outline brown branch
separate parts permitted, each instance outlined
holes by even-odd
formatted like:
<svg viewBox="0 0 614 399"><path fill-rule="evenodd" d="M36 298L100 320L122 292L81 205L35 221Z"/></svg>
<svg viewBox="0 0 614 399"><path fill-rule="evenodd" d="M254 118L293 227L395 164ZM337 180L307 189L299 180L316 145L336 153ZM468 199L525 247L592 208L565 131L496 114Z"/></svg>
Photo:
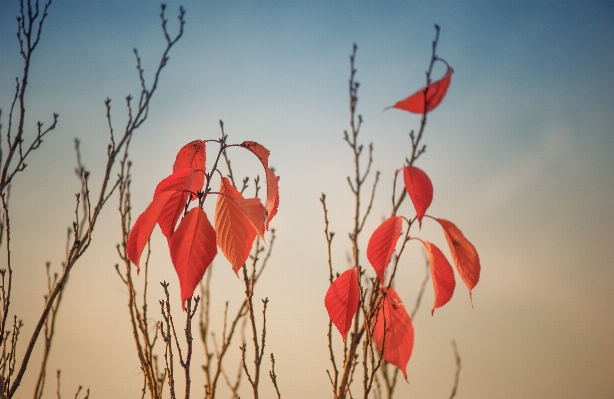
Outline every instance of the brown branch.
<svg viewBox="0 0 614 399"><path fill-rule="evenodd" d="M271 360L271 369L269 373L269 375L271 379L277 394L278 399L281 399L281 395L277 384L277 376L275 372L275 359L273 354L272 352L270 356Z"/></svg>
<svg viewBox="0 0 614 399"><path fill-rule="evenodd" d="M459 383L459 379L461 370L461 359L458 350L457 345L455 340L452 340L451 344L453 349L455 359L456 367L454 384L449 399L453 399L456 395Z"/></svg>

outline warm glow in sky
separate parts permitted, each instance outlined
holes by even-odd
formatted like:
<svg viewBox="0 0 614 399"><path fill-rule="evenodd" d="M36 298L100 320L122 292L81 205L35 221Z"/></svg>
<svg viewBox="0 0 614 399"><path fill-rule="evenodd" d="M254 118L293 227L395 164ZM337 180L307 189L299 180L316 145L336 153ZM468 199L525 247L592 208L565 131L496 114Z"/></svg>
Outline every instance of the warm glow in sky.
<svg viewBox="0 0 614 399"><path fill-rule="evenodd" d="M374 144L374 168L382 172L374 207L365 231L371 231L389 214L392 178L409 153L408 131L419 128L419 117L396 110L381 111L423 86L436 22L442 27L438 52L455 70L447 96L429 118L424 140L428 150L416 164L428 173L434 185L434 202L427 213L454 221L477 248L482 262L482 277L473 292L473 310L466 289L459 279L453 300L430 317L433 295L430 286L414 322L416 346L408 367L409 384L400 383L398 397L448 398L456 370L450 340L456 340L463 363L457 398L614 398L614 265L611 248L614 231L614 7L611 2L521 2L283 1L168 1L169 30L174 31L179 3L187 9L185 35L172 51L144 125L136 132L130 152L133 162L132 204L136 215L147 207L157 182L169 174L176 152L190 140L218 138L221 118L230 142L257 141L271 150L270 163L280 177L280 211L272 224L278 235L271 261L256 291L256 300L269 297L266 353L274 352L282 398L331 398L326 369L330 367L326 345L327 317L323 302L328 280L320 194L327 193L334 241L334 265L340 273L347 268L352 199L344 177L353 171L349 149L342 138L349 121L347 84L352 43L358 44L356 79L360 82L358 110L364 120L360 141ZM132 49L138 48L149 83L165 43L159 24L159 5L149 1L56 1L51 6L31 72L27 102L30 133L38 119L49 124L53 111L60 114L58 127L33 155L11 189L14 284L11 311L24 320L23 337L30 335L46 293L45 261L58 269L64 256L65 230L72 223L79 182L74 176L73 138L79 137L94 188L101 177L108 137L103 100L112 98L113 121L119 131L126 122L125 97L140 90ZM92 398L140 398L142 379L129 325L126 291L114 269L119 231L116 201L111 199L100 220L92 247L74 269L62 304L49 369L46 396L55 395L55 370L62 368L62 395L71 397L79 385L90 388ZM4 132L21 62L16 35L17 0L1 0L0 5L0 104ZM221 256L213 269L213 330L220 331L224 301L235 307L242 300L243 286ZM176 314L180 312L177 281L163 236L154 230L149 315L157 320L158 280L170 281ZM397 275L397 290L411 309L424 272L420 244L412 243ZM448 248L438 226L425 218L420 236ZM193 370L194 398L202 394L201 349L197 344ZM242 174L262 173L258 161L241 162L241 151L230 154ZM38 366L35 361L22 384L20 396L29 398ZM274 397L266 371L261 383L264 398ZM233 376L240 357L237 341L228 368ZM446 71L442 63L435 68L436 79ZM408 201L401 212L414 214ZM229 397L221 385L219 398Z"/></svg>

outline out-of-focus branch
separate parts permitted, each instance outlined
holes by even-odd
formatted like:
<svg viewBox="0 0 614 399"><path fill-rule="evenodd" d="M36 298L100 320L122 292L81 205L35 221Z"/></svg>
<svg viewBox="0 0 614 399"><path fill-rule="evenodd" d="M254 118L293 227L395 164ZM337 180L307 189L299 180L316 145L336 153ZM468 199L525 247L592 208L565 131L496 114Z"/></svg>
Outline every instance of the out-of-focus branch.
<svg viewBox="0 0 614 399"><path fill-rule="evenodd" d="M139 74L142 84L141 100L135 114L129 104L130 123L126 127L124 134L118 142L111 131L111 141L107 153L107 161L98 198L91 207L88 185L87 185L89 173L84 170L82 174L82 183L84 187L85 197L81 198L77 194L77 210L81 199L87 212L86 223L82 224L77 211L73 226L73 242L65 260L63 272L49 294L43 311L35 327L26 349L23 359L15 378L10 387L7 397L12 398L20 384L36 342L56 299L66 285L70 272L77 261L84 253L90 245L94 228L103 206L120 183L119 179L110 186L113 167L119 154L124 150L124 146L131 138L134 132L146 119L150 99L157 86L160 72L168 60L168 54L170 50L183 34L184 17L185 13L181 7L179 16L180 24L179 33L171 40L168 34L163 12L166 7L162 6L163 31L167 41L167 45L163 53L162 59L156 71L154 81L149 90L145 84L140 63L138 61ZM24 153L21 149L23 123L20 122L16 136L11 146L3 168L0 184L0 189L4 189L14 174L8 172L11 158L15 148L19 150L21 160L32 150L38 148L42 136L55 127L55 122L48 130L43 130L39 122L39 134L32 145ZM38 12L32 14L28 12L29 25L24 25L25 18L22 3L22 14L19 32L23 32L23 36L18 35L22 48L22 54L26 60L24 72L27 81L27 73L29 66L29 55L38 42L40 35L40 26L35 43L31 44L31 27ZM107 100L107 113L110 122L110 100ZM46 7L40 22L41 26L45 16L50 0ZM21 84L21 91L25 91L25 84ZM26 109L22 107L20 120ZM19 168L23 168L23 162L20 160ZM28 1L28 10L32 9Z"/></svg>
<svg viewBox="0 0 614 399"><path fill-rule="evenodd" d="M455 359L456 367L454 383L451 394L449 398L449 399L453 399L456 395L459 383L460 374L461 370L461 359L458 350L457 345L455 340L452 340L451 344L453 349Z"/></svg>

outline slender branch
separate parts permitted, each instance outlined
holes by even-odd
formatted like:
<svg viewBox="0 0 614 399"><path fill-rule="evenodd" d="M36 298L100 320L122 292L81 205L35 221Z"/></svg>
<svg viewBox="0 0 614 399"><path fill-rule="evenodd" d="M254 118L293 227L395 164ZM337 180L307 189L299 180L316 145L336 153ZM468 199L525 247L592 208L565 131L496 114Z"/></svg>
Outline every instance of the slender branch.
<svg viewBox="0 0 614 399"><path fill-rule="evenodd" d="M273 353L270 354L271 362L271 369L269 373L269 375L271 379L275 389L277 396L278 399L281 399L281 395L277 384L277 376L275 372L275 359Z"/></svg>
<svg viewBox="0 0 614 399"><path fill-rule="evenodd" d="M453 399L456 395L459 383L459 379L461 370L461 359L458 350L457 345L455 340L452 340L451 344L453 349L455 359L456 367L454 383L451 394L449 398L449 399Z"/></svg>
<svg viewBox="0 0 614 399"><path fill-rule="evenodd" d="M167 45L160 63L156 71L154 81L150 89L142 93L143 102L141 103L131 124L127 126L123 136L120 141L115 143L115 148L109 151L105 170L98 199L92 211L89 202L89 193L84 200L88 203L87 229L81 226L78 216L73 223L74 241L67 257L64 270L56 285L50 294L38 322L35 327L27 347L19 370L7 396L12 397L19 386L26 369L35 344L55 301L67 282L69 274L77 260L83 255L91 242L93 230L98 217L109 196L118 185L119 181L114 184L109 190L108 187L115 161L122 148L139 126L145 121L150 98L157 86L159 75L168 60L168 54L171 48L183 34L184 16L185 12L180 7L180 27L179 32L173 40L168 40L168 34L164 23L163 30L167 39ZM0 192L14 175L8 175L8 166L13 153L18 149L21 155L21 135L23 131L23 120L19 127L3 169L0 184ZM24 36L20 38L20 44L25 36L28 50L24 50L22 44L22 53L26 53L26 65L24 69L24 76L27 76L29 65L29 53L33 48L30 44L30 34L23 30ZM22 160L32 150L37 148L41 141L41 137L55 127L55 123L45 131L41 130L39 125L39 136L29 148L21 157ZM25 89L25 82L21 83L21 94ZM21 120L25 112L25 108L21 106ZM23 95L20 95L20 103L23 104ZM37 45L40 30L34 45ZM42 19L46 15L46 7ZM56 115L53 120L58 120Z"/></svg>

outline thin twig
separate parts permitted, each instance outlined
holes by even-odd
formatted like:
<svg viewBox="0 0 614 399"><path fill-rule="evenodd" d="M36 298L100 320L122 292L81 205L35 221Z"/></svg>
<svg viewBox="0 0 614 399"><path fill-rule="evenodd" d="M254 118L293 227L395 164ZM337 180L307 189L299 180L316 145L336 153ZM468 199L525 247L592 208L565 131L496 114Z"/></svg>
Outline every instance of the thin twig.
<svg viewBox="0 0 614 399"><path fill-rule="evenodd" d="M455 359L456 367L454 383L451 394L449 398L449 399L453 399L456 395L459 383L459 379L461 370L461 359L458 350L457 345L455 340L452 340L451 344L453 349Z"/></svg>

